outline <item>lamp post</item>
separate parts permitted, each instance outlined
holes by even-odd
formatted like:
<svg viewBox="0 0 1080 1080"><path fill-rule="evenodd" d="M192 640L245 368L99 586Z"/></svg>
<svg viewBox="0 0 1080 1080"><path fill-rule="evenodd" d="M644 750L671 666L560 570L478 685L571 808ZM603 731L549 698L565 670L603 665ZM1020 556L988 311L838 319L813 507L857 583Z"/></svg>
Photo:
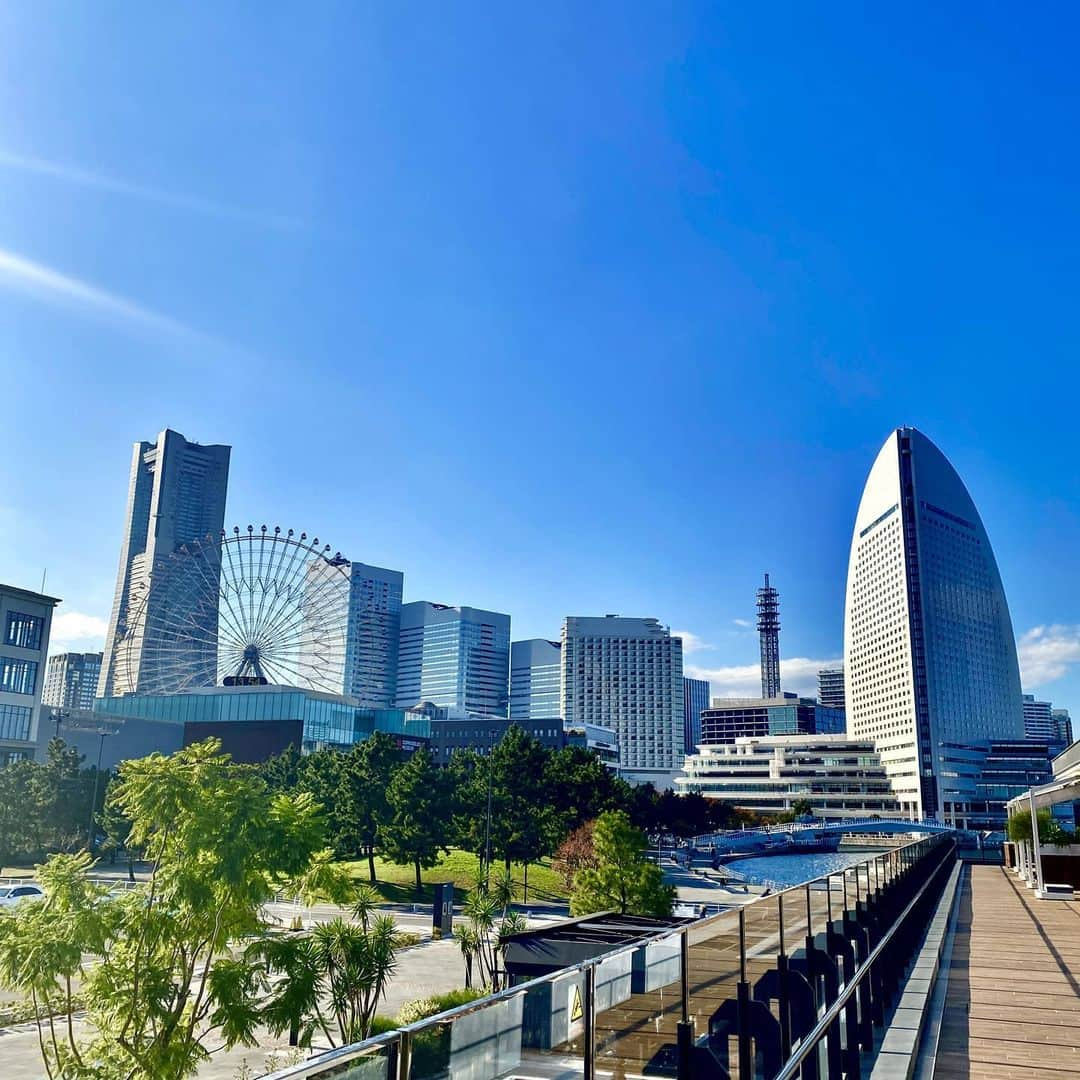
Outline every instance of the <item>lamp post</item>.
<svg viewBox="0 0 1080 1080"><path fill-rule="evenodd" d="M87 840L87 851L93 855L93 829L95 812L100 780L104 741L105 737L114 733L102 727L97 730L99 738L99 749L95 771L93 795L90 805Z"/></svg>

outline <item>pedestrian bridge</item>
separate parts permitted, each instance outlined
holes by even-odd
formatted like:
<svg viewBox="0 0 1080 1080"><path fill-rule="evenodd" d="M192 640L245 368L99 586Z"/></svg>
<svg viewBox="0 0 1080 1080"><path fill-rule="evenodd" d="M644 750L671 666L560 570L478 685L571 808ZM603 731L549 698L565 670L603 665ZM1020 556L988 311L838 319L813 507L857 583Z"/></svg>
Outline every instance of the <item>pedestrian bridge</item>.
<svg viewBox="0 0 1080 1080"><path fill-rule="evenodd" d="M922 833L931 834L945 834L957 831L954 826L936 819L914 819L850 818L846 819L805 821L739 830L723 830L694 837L687 843L694 848L721 848L729 851L738 850L780 848L813 844L828 837L851 833L898 834Z"/></svg>

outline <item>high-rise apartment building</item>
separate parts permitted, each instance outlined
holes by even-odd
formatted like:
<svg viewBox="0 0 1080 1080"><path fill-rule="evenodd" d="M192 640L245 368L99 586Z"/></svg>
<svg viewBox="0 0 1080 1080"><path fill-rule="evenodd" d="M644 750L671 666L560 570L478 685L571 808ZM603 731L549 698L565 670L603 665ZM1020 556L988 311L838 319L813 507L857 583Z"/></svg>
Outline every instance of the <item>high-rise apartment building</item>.
<svg viewBox="0 0 1080 1080"><path fill-rule="evenodd" d="M22 758L33 758L37 740L46 662L53 610L59 599L0 583L0 765Z"/></svg>
<svg viewBox="0 0 1080 1080"><path fill-rule="evenodd" d="M1033 694L1023 694L1022 705L1025 734L1028 739L1037 740L1051 746L1056 751L1070 744L1072 740L1072 728L1068 710L1054 708L1050 702L1036 700Z"/></svg>
<svg viewBox="0 0 1080 1080"><path fill-rule="evenodd" d="M340 603L348 605L348 610L341 692L358 699L362 706L374 708L392 708L397 700L397 675L403 584L403 572L342 559L332 561L325 572L342 572L348 581L347 590L341 590ZM325 619L325 612L320 612L320 618Z"/></svg>
<svg viewBox="0 0 1080 1080"><path fill-rule="evenodd" d="M848 734L859 739L873 738L904 812L920 817L965 815L968 798L953 780L955 770L944 765L946 748L1022 737L1024 732L1016 648L1006 599L990 542L973 501L952 465L927 437L914 428L899 428L889 436L872 466L858 508L850 553L845 611L844 663Z"/></svg>
<svg viewBox="0 0 1080 1080"><path fill-rule="evenodd" d="M103 653L72 653L56 654L48 658L44 689L42 695L42 704L47 706L74 709L91 709L96 695Z"/></svg>
<svg viewBox="0 0 1080 1080"><path fill-rule="evenodd" d="M512 643L510 658L510 686L509 715L511 719L542 719L561 717L561 642L542 639L528 639Z"/></svg>
<svg viewBox="0 0 1080 1080"><path fill-rule="evenodd" d="M592 722L613 730L619 742L621 774L631 782L653 782L659 787L669 787L677 770L682 766L684 743L684 699L682 665L682 641L653 618L623 618L612 615L601 617L567 617L563 626L561 688L563 717L568 727Z"/></svg>
<svg viewBox="0 0 1080 1080"><path fill-rule="evenodd" d="M466 607L457 607L420 601L401 606L397 687L397 706L404 709L426 701L460 715L507 716L509 692L510 615Z"/></svg>
<svg viewBox="0 0 1080 1080"><path fill-rule="evenodd" d="M691 755L702 739L702 712L709 707L710 681L683 677L684 703L684 752Z"/></svg>
<svg viewBox="0 0 1080 1080"><path fill-rule="evenodd" d="M844 668L840 667L821 669L818 673L818 684L819 690L818 699L821 705L828 708L841 710L845 709Z"/></svg>
<svg viewBox="0 0 1080 1080"><path fill-rule="evenodd" d="M156 564L192 541L216 538L222 533L231 447L222 445L203 445L189 441L180 434L166 428L154 442L136 442L133 449L125 525L115 597L106 639L98 688L98 697L115 696L136 691L160 675L143 667L144 655L163 655L166 650L145 638L144 628L156 626L155 613L143 610L143 604L167 604L202 612L199 618L207 619L214 606L206 604L206 596L187 598L176 594L176 588L195 587L181 584L171 589L153 590L147 599L148 586ZM191 638L203 641L201 646L191 644L191 649L215 650L217 625L201 627ZM192 663L213 672L216 668L216 655L192 657ZM209 588L216 579L217 568L209 566L198 587Z"/></svg>
<svg viewBox="0 0 1080 1080"><path fill-rule="evenodd" d="M762 698L776 698L780 693L780 664L779 641L780 622L779 613L779 593L770 583L767 572L764 578L764 586L757 591L757 608L758 612L757 627L759 633Z"/></svg>

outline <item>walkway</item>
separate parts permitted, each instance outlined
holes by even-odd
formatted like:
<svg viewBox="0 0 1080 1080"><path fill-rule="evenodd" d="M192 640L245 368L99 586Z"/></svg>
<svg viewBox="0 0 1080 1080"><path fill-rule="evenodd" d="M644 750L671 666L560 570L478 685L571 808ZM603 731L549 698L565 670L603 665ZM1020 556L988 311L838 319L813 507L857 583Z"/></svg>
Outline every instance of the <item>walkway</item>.
<svg viewBox="0 0 1080 1080"><path fill-rule="evenodd" d="M948 971L949 979L934 1080L1029 1080L1080 1080L1080 901L1038 901L1016 876L1001 867L969 864L963 880L955 939Z"/></svg>

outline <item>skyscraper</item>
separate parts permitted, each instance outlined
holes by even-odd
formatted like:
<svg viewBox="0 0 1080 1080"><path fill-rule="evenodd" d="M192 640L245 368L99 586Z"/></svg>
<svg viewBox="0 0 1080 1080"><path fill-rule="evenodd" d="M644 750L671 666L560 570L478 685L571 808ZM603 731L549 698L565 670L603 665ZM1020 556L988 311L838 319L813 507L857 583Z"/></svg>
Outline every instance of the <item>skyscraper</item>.
<svg viewBox="0 0 1080 1080"><path fill-rule="evenodd" d="M156 560L163 559L192 541L218 537L222 532L231 447L222 445L199 445L168 428L160 433L156 441L134 443L125 525L115 597L108 629L98 689L98 697L114 696L138 690L141 679L153 674L142 671L143 652L147 647L139 614ZM183 609L185 598L167 590L155 591L148 603L172 603ZM211 643L217 632L215 625L204 637ZM209 581L214 581L214 567L208 568Z"/></svg>
<svg viewBox="0 0 1080 1080"><path fill-rule="evenodd" d="M561 642L543 639L528 639L512 643L510 665L510 719L548 719L561 717L560 683L561 677Z"/></svg>
<svg viewBox="0 0 1080 1080"><path fill-rule="evenodd" d="M1037 701L1033 694L1024 694L1022 698L1022 706L1026 738L1044 742L1054 749L1055 753L1072 742L1071 720L1067 709L1055 709L1049 701Z"/></svg>
<svg viewBox="0 0 1080 1080"><path fill-rule="evenodd" d="M462 715L506 716L508 707L508 680L510 641L510 616L468 607L457 607L420 601L401 606L397 687L397 708L408 708L420 702L428 701Z"/></svg>
<svg viewBox="0 0 1080 1080"><path fill-rule="evenodd" d="M844 710L845 706L844 673L843 665L837 667L821 669L818 673L819 692L818 699L821 705L828 708Z"/></svg>
<svg viewBox="0 0 1080 1080"><path fill-rule="evenodd" d="M64 653L51 656L48 660L44 689L42 695L42 704L53 707L87 709L92 709L98 683L103 654L99 653Z"/></svg>
<svg viewBox="0 0 1080 1080"><path fill-rule="evenodd" d="M702 734L701 712L709 707L710 681L683 677L684 699L684 752L688 754L694 753L697 745L701 742Z"/></svg>
<svg viewBox="0 0 1080 1080"><path fill-rule="evenodd" d="M674 636L654 618L623 618L611 615L602 617L567 617L563 627L561 691L563 720L569 727L593 722L615 731L620 747L620 773L631 782L654 782L659 787L670 786L675 772L682 766L684 741L684 698L682 668L682 639Z"/></svg>
<svg viewBox="0 0 1080 1080"><path fill-rule="evenodd" d="M844 629L845 690L849 735L874 739L902 807L907 814L929 817L965 813L964 798L952 767L943 767L949 748L1024 736L1017 654L1007 602L988 537L972 499L951 464L925 435L913 428L899 428L889 436L871 468L857 512L849 560Z"/></svg>
<svg viewBox="0 0 1080 1080"><path fill-rule="evenodd" d="M346 562L343 568L349 580L348 595L348 620L345 650L342 693L358 698L362 705L377 708L393 707L396 700L398 657L403 586L403 572L356 562Z"/></svg>
<svg viewBox="0 0 1080 1080"><path fill-rule="evenodd" d="M757 607L758 611L757 628L759 633L762 698L775 698L780 694L779 615L779 592L769 583L769 576L766 572L764 579L764 586L757 591Z"/></svg>

